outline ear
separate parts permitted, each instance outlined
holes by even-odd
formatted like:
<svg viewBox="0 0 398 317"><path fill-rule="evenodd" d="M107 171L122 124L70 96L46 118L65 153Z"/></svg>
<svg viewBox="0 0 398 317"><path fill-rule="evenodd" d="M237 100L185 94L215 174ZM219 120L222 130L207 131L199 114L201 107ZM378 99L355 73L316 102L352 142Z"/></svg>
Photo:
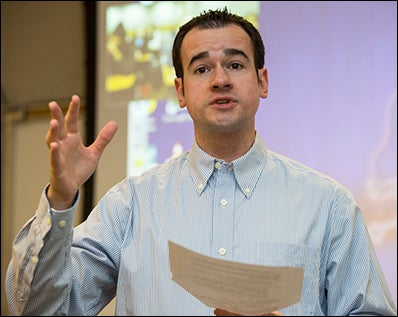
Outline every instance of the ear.
<svg viewBox="0 0 398 317"><path fill-rule="evenodd" d="M182 78L175 78L174 80L174 84L176 91L177 96L180 108L184 108L186 106L184 94Z"/></svg>
<svg viewBox="0 0 398 317"><path fill-rule="evenodd" d="M268 96L268 71L264 66L262 69L258 70L259 83L260 95L261 98L267 98Z"/></svg>

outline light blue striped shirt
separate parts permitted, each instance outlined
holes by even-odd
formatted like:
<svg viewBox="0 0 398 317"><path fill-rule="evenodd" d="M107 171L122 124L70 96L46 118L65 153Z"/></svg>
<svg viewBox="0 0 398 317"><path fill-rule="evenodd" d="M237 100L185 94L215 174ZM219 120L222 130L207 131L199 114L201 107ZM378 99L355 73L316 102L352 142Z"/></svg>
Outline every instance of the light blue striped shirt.
<svg viewBox="0 0 398 317"><path fill-rule="evenodd" d="M285 315L396 315L396 308L373 249L364 220L352 194L336 181L295 161L266 149L258 134L253 146L247 154L229 164L208 155L194 143L190 151L137 177L126 178L107 192L85 222L73 229L74 214L79 198L71 209L63 211L51 211L44 191L35 215L22 229L15 240L12 259L6 276L6 288L10 308L13 314L53 315L95 315L116 296L116 315L213 315L213 309L205 306L171 279L167 247L170 240L192 250L215 258L261 265L304 266L304 278L301 302L282 310Z"/></svg>

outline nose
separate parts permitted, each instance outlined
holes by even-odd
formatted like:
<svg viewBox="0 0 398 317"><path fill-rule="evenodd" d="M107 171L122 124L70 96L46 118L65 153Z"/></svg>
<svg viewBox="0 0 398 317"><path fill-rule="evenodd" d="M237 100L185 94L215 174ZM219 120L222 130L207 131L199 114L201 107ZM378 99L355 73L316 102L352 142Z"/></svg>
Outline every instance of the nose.
<svg viewBox="0 0 398 317"><path fill-rule="evenodd" d="M227 89L231 88L231 82L230 77L228 73L228 70L221 66L219 67L214 68L213 73L211 84L212 89L218 90Z"/></svg>

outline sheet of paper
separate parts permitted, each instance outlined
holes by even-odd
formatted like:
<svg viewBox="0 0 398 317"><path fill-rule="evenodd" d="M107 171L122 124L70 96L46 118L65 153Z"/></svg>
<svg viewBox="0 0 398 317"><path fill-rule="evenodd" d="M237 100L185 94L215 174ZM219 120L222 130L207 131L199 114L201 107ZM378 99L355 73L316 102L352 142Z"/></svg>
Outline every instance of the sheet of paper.
<svg viewBox="0 0 398 317"><path fill-rule="evenodd" d="M244 315L259 315L287 307L300 301L304 271L303 267L285 267L252 265L217 259L202 255L169 241L169 253L170 269L173 280L207 306L213 308L220 308L232 312Z"/></svg>

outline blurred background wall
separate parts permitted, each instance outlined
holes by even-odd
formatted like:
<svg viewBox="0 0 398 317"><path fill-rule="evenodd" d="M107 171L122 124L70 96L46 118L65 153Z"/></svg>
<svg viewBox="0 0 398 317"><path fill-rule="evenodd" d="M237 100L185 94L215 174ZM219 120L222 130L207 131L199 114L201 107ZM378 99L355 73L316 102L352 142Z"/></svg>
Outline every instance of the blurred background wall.
<svg viewBox="0 0 398 317"><path fill-rule="evenodd" d="M72 94L79 94L85 101L86 93L86 72L87 66L85 28L85 1L1 1L1 8L1 288L1 316L8 315L4 287L4 277L11 254L11 244L18 230L33 214L38 203L41 192L49 180L49 161L48 150L44 139L47 132L50 116L47 105L50 100L58 100L61 106L66 107ZM81 131L85 136L85 109L83 106L81 118ZM80 210L75 221L80 221Z"/></svg>

